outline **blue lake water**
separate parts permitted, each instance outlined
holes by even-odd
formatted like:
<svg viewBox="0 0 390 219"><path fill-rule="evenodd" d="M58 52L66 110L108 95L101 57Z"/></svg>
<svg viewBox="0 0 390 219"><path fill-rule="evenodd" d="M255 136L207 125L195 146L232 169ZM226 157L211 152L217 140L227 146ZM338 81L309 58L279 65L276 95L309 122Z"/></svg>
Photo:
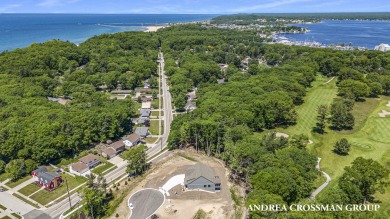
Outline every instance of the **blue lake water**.
<svg viewBox="0 0 390 219"><path fill-rule="evenodd" d="M171 23L209 20L218 15L183 15L177 14L145 15L125 14L127 15L111 14L0 14L0 51L9 50L25 47L35 42L40 43L48 40L55 39L65 40L76 43L80 43L93 36L105 33L113 33L125 31L140 31L145 30L145 26L148 26Z"/></svg>
<svg viewBox="0 0 390 219"><path fill-rule="evenodd" d="M298 26L308 28L310 32L303 34L282 34L291 41L314 41L329 45L330 44L336 44L343 43L347 44L352 43L353 46L361 46L373 49L377 45L384 43L390 44L390 21L377 21L343 20L324 20L319 23L309 24L300 24L295 26Z"/></svg>

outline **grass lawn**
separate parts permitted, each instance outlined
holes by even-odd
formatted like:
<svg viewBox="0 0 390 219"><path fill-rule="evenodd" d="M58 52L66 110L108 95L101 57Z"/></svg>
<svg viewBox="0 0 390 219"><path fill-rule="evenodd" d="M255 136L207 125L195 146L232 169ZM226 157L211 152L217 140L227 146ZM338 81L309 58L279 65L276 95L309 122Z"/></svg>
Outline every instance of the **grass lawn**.
<svg viewBox="0 0 390 219"><path fill-rule="evenodd" d="M12 218L8 216L5 216L1 218L0 219L12 219Z"/></svg>
<svg viewBox="0 0 390 219"><path fill-rule="evenodd" d="M23 217L15 213L12 213L10 214L19 219L20 219Z"/></svg>
<svg viewBox="0 0 390 219"><path fill-rule="evenodd" d="M92 173L99 174L103 173L104 171L109 169L113 167L114 166L113 164L108 162L105 162L96 167L91 170Z"/></svg>
<svg viewBox="0 0 390 219"><path fill-rule="evenodd" d="M39 190L41 187L35 184L30 184L26 186L19 190L17 191L20 193L26 196L28 196Z"/></svg>
<svg viewBox="0 0 390 219"><path fill-rule="evenodd" d="M0 182L2 182L9 178L8 175L9 174L4 173L2 174L0 174Z"/></svg>
<svg viewBox="0 0 390 219"><path fill-rule="evenodd" d="M152 135L158 135L159 133L159 121L157 120L152 120L151 119L150 124L149 130Z"/></svg>
<svg viewBox="0 0 390 219"><path fill-rule="evenodd" d="M151 116L159 116L160 111L159 113L159 111L152 111L151 114ZM161 117L162 116L164 116L164 111L161 111Z"/></svg>
<svg viewBox="0 0 390 219"><path fill-rule="evenodd" d="M151 144L155 142L158 138L146 138L144 139L146 143L150 143Z"/></svg>
<svg viewBox="0 0 390 219"><path fill-rule="evenodd" d="M153 109L159 109L159 98L155 98L152 100L152 104L151 104Z"/></svg>
<svg viewBox="0 0 390 219"><path fill-rule="evenodd" d="M8 209L6 207L0 204L0 209L4 210Z"/></svg>
<svg viewBox="0 0 390 219"><path fill-rule="evenodd" d="M352 112L355 118L355 125L353 130L343 131L336 131L326 128L326 133L322 135L312 132L312 128L314 127L316 122L317 108L320 104L325 104L330 105L337 94L336 79L326 85L322 84L329 79L326 78L318 78L311 89L309 88L304 104L296 108L298 115L297 124L285 129L279 128L276 130L290 135L299 134L306 134L315 143L308 145L308 149L318 156L322 158L320 165L321 169L330 175L332 179L329 184L318 196L325 194L332 188L338 185L338 179L344 172L344 167L349 165L358 157L371 158L390 168L390 117L382 118L378 117L378 112L382 110L390 110L386 105L390 101L390 97L382 96L379 98L368 98L363 102L356 102ZM348 156L341 156L336 154L332 151L335 143L342 138L346 138L351 144L351 150ZM390 195L389 197L390 188L387 188L387 194L376 194L376 198L382 201L381 208L385 211L390 209ZM322 181L321 177L315 181L315 185L320 185Z"/></svg>
<svg viewBox="0 0 390 219"><path fill-rule="evenodd" d="M65 194L66 194L66 184L67 183L63 182L60 187L52 191L42 190L36 193L30 197L32 199L38 202L43 205L46 205L52 201ZM74 177L66 174L62 174L62 178L68 180L69 191L75 188L85 182L86 182L87 179L83 177L78 176Z"/></svg>
<svg viewBox="0 0 390 219"><path fill-rule="evenodd" d="M13 188L22 183L32 178L32 176L30 175L28 175L14 182L8 181L10 182L6 183L6 185L12 188Z"/></svg>

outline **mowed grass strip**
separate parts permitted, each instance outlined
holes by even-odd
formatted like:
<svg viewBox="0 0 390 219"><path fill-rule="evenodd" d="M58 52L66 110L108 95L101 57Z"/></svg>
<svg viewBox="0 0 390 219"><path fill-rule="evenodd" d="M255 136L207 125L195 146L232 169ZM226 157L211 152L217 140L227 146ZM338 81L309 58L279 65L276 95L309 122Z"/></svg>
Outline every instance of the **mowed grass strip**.
<svg viewBox="0 0 390 219"><path fill-rule="evenodd" d="M113 167L115 165L109 162L104 162L102 163L98 166L92 169L91 172L97 174L101 174L105 171Z"/></svg>
<svg viewBox="0 0 390 219"><path fill-rule="evenodd" d="M26 186L19 190L17 191L20 193L26 196L28 196L39 190L41 187L35 184L30 184Z"/></svg>
<svg viewBox="0 0 390 219"><path fill-rule="evenodd" d="M32 199L43 205L47 205L49 203L65 194L66 194L67 190L65 181L60 186L60 187L52 191L42 190L36 193L30 197ZM62 175L62 179L64 180L68 180L69 191L75 188L85 182L86 182L87 179L83 177L79 176L75 176L75 177L69 175L63 174ZM64 175L66 175L66 179L65 177Z"/></svg>
<svg viewBox="0 0 390 219"><path fill-rule="evenodd" d="M28 175L18 180L13 182L11 181L7 182L6 185L12 188L13 188L28 180L32 178L32 176Z"/></svg>

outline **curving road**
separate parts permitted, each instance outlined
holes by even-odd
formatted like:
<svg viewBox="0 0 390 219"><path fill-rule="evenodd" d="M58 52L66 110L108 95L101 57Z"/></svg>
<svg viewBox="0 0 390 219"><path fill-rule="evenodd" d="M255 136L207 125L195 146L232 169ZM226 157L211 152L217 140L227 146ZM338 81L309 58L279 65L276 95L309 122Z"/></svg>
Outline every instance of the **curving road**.
<svg viewBox="0 0 390 219"><path fill-rule="evenodd" d="M319 193L328 185L331 180L331 178L328 174L323 171L321 171L319 164L320 164L321 158L318 157L316 168L319 171L326 177L326 182L324 183L319 187L310 195L310 199L314 199L318 194Z"/></svg>

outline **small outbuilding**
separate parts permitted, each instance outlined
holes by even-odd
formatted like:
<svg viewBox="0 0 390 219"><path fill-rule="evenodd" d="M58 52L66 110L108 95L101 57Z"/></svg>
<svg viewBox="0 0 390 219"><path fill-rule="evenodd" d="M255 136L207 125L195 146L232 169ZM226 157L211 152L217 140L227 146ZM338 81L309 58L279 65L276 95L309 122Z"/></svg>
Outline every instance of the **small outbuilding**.
<svg viewBox="0 0 390 219"><path fill-rule="evenodd" d="M185 177L184 182L185 188L189 190L203 190L213 192L219 192L221 189L221 182L219 177L214 174L213 170L209 167L201 163L197 163L189 168L185 173Z"/></svg>

